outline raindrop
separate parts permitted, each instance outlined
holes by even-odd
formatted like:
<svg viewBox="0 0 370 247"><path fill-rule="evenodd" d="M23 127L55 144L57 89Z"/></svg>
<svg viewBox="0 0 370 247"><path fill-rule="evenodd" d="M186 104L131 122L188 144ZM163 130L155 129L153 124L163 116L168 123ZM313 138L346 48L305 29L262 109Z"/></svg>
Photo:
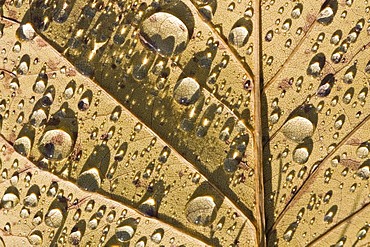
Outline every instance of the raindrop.
<svg viewBox="0 0 370 247"><path fill-rule="evenodd" d="M303 4L299 3L298 4L297 3L293 9L292 8L291 16L293 19L297 19L301 16L303 8Z"/></svg>
<svg viewBox="0 0 370 247"><path fill-rule="evenodd" d="M24 23L26 24L22 24L19 29L19 35L21 39L28 40L33 40L35 38L36 34L36 33L31 24L29 23Z"/></svg>
<svg viewBox="0 0 370 247"><path fill-rule="evenodd" d="M306 163L309 157L310 153L308 149L309 148L303 147L297 147L293 152L293 161L294 161L299 164L303 164Z"/></svg>
<svg viewBox="0 0 370 247"><path fill-rule="evenodd" d="M130 240L134 235L135 231L134 228L128 225L123 225L125 226L120 226L116 228L115 236L117 237L118 241L122 242L126 242Z"/></svg>
<svg viewBox="0 0 370 247"><path fill-rule="evenodd" d="M192 104L196 102L200 96L200 87L197 81L192 78L188 77L182 79L177 82L174 88L173 95L174 98L179 104L186 105Z"/></svg>
<svg viewBox="0 0 370 247"><path fill-rule="evenodd" d="M59 129L54 129L52 130L46 131L42 137L39 144L39 149L42 154L48 159L53 160L61 160L67 158L71 152L74 144L74 140L73 140L72 136L63 130Z"/></svg>
<svg viewBox="0 0 370 247"><path fill-rule="evenodd" d="M364 180L368 180L370 176L370 160L366 160L359 168L357 172L357 174L360 178Z"/></svg>
<svg viewBox="0 0 370 247"><path fill-rule="evenodd" d="M237 26L239 27L234 27L230 32L229 36L229 40L234 46L239 47L243 47L247 43L249 36L249 32L245 26Z"/></svg>
<svg viewBox="0 0 370 247"><path fill-rule="evenodd" d="M333 222L333 218L334 218L337 212L338 208L338 207L339 206L333 205L327 212L324 217L324 222L328 223L332 223Z"/></svg>
<svg viewBox="0 0 370 247"><path fill-rule="evenodd" d="M17 138L14 143L13 146L14 149L19 153L24 156L28 156L31 150L32 144L30 138L27 136L22 136L24 137Z"/></svg>
<svg viewBox="0 0 370 247"><path fill-rule="evenodd" d="M46 225L54 228L58 228L62 225L63 219L63 213L59 208L55 208L50 210L49 210L45 216L45 223Z"/></svg>
<svg viewBox="0 0 370 247"><path fill-rule="evenodd" d="M329 74L325 76L321 82L316 94L320 97L324 97L330 94L330 93L335 81L334 75L333 74Z"/></svg>
<svg viewBox="0 0 370 247"><path fill-rule="evenodd" d="M296 230L298 226L298 223L294 222L293 223L289 225L285 232L283 236L283 238L286 242L290 242L291 241Z"/></svg>
<svg viewBox="0 0 370 247"><path fill-rule="evenodd" d="M186 48L190 35L188 28L184 23L184 22L177 17L169 13L165 12L157 12L150 16L142 22L140 33L140 39L144 46L150 49L155 51L164 56L170 56L177 55L184 51Z"/></svg>
<svg viewBox="0 0 370 247"><path fill-rule="evenodd" d="M88 191L97 191L100 187L102 182L100 177L100 173L98 169L95 167L81 173L78 178L77 181L78 186Z"/></svg>
<svg viewBox="0 0 370 247"><path fill-rule="evenodd" d="M342 31L340 30L338 30L334 32L330 40L330 43L334 45L338 45L342 37Z"/></svg>
<svg viewBox="0 0 370 247"><path fill-rule="evenodd" d="M158 229L151 235L151 239L154 243L159 244L163 238L164 232L164 230L162 229Z"/></svg>
<svg viewBox="0 0 370 247"><path fill-rule="evenodd" d="M307 74L312 76L314 77L318 77L320 74L325 64L326 58L325 60L325 55L322 53L318 53L312 58L309 64L309 66L307 70Z"/></svg>
<svg viewBox="0 0 370 247"><path fill-rule="evenodd" d="M362 145L358 147L356 153L357 157L362 159L366 158L369 154L369 150L368 145Z"/></svg>
<svg viewBox="0 0 370 247"><path fill-rule="evenodd" d="M310 137L312 136L315 128L314 124L308 119L300 116L296 116L288 120L284 125L282 129L282 133L288 138L294 141L298 142L302 142L305 138Z"/></svg>
<svg viewBox="0 0 370 247"><path fill-rule="evenodd" d="M214 220L216 212L216 205L212 197L208 196L201 196L195 198L188 202L186 206L185 211L186 217L189 222L194 224L197 225L206 226L210 224Z"/></svg>
<svg viewBox="0 0 370 247"><path fill-rule="evenodd" d="M41 245L42 245L43 241L42 233L40 231L36 230L29 234L27 238L30 244L34 246Z"/></svg>
<svg viewBox="0 0 370 247"><path fill-rule="evenodd" d="M320 12L317 18L317 21L322 24L324 25L328 25L332 22L337 11L338 5L338 4L337 0L326 0L323 4L321 8Z"/></svg>
<svg viewBox="0 0 370 247"><path fill-rule="evenodd" d="M5 192L1 200L2 207L6 209L10 209L16 206L19 202L19 193L16 187L12 186L10 187L8 187L8 188Z"/></svg>

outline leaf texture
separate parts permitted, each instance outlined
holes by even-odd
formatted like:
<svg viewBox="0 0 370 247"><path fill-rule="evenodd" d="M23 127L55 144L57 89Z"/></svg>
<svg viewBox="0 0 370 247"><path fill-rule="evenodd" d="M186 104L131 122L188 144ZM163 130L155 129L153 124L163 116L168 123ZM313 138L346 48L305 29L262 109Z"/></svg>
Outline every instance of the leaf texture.
<svg viewBox="0 0 370 247"><path fill-rule="evenodd" d="M50 246L276 246L361 246L367 244L369 192L368 183L370 175L368 125L370 111L367 102L370 68L369 52L370 42L368 3L363 1L256 1L244 2L180 0L170 1L35 0L27 2L19 0L0 2L2 7L1 34L2 64L0 68L1 92L1 183L1 246L33 245Z"/></svg>

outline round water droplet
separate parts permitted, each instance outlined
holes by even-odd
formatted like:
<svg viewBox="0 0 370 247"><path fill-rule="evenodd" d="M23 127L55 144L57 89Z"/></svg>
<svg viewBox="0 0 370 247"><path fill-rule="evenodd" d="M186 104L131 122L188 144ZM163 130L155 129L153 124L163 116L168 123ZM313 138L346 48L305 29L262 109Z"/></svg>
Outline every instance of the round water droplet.
<svg viewBox="0 0 370 247"><path fill-rule="evenodd" d="M315 127L313 123L309 120L306 118L300 116L296 116L286 122L282 128L282 133L288 138L294 141L298 142L302 142L305 138L310 137L313 135Z"/></svg>
<svg viewBox="0 0 370 247"><path fill-rule="evenodd" d="M305 147L298 147L300 148L296 148L293 152L293 161L298 162L296 163L302 164L306 163L308 159L310 154L308 149Z"/></svg>
<svg viewBox="0 0 370 247"><path fill-rule="evenodd" d="M115 235L117 237L118 241L123 242L129 241L134 235L135 231L133 227L126 225L115 228L117 229L116 230Z"/></svg>
<svg viewBox="0 0 370 247"><path fill-rule="evenodd" d="M92 168L80 174L77 180L77 184L82 188L89 191L95 191L99 189L101 185L101 181L100 174L99 170L96 168Z"/></svg>
<svg viewBox="0 0 370 247"><path fill-rule="evenodd" d="M189 32L187 26L177 17L169 13L165 12L157 12L150 16L142 22L142 25L140 31L140 39L143 44L150 49L155 51L164 56L169 56L178 55L186 49L187 44L189 40Z"/></svg>
<svg viewBox="0 0 370 247"><path fill-rule="evenodd" d="M303 6L301 3L297 3L299 4L295 4L297 5L292 9L291 16L293 19L297 19L301 16L302 12Z"/></svg>
<svg viewBox="0 0 370 247"><path fill-rule="evenodd" d="M370 167L369 160L368 160L364 162L359 168L357 172L357 175L361 178L365 180L368 180L370 176Z"/></svg>
<svg viewBox="0 0 370 247"><path fill-rule="evenodd" d="M38 196L34 193L32 193L28 195L24 198L24 202L23 202L25 206L30 207L36 207L38 203Z"/></svg>
<svg viewBox="0 0 370 247"><path fill-rule="evenodd" d="M242 47L247 43L249 36L249 32L246 27L242 26L238 26L240 27L236 27L231 30L229 36L229 40L231 43L232 44L237 47Z"/></svg>
<svg viewBox="0 0 370 247"><path fill-rule="evenodd" d="M158 229L151 235L151 239L154 243L159 244L161 241L163 237L164 233L163 229Z"/></svg>
<svg viewBox="0 0 370 247"><path fill-rule="evenodd" d="M61 160L67 158L70 153L71 153L74 143L74 142L70 134L60 129L53 129L55 130L50 130L45 132L41 139L39 146L39 149L42 154L48 159L53 160Z"/></svg>
<svg viewBox="0 0 370 247"><path fill-rule="evenodd" d="M69 241L72 245L77 246L79 245L82 237L82 234L80 230L75 230L71 232L69 236Z"/></svg>
<svg viewBox="0 0 370 247"><path fill-rule="evenodd" d="M63 221L63 212L58 208L54 208L47 212L47 213L45 216L45 224L48 226L55 228L57 228L61 226Z"/></svg>
<svg viewBox="0 0 370 247"><path fill-rule="evenodd" d="M177 82L174 88L173 95L174 98L179 104L186 105L192 104L196 102L200 96L200 87L198 83L195 79L188 77L182 79Z"/></svg>
<svg viewBox="0 0 370 247"><path fill-rule="evenodd" d="M2 207L6 209L10 209L16 206L19 202L19 198L17 189L14 187L9 187L13 189L11 190L7 190L7 191L3 196L1 200Z"/></svg>
<svg viewBox="0 0 370 247"><path fill-rule="evenodd" d="M24 136L17 139L16 140L13 145L14 149L19 153L24 156L28 156L29 152L30 154L31 146L31 141L29 137L25 136Z"/></svg>
<svg viewBox="0 0 370 247"><path fill-rule="evenodd" d="M356 152L357 156L357 157L362 158L362 159L367 157L369 154L369 150L367 146L361 146L359 147L358 147Z"/></svg>
<svg viewBox="0 0 370 247"><path fill-rule="evenodd" d="M30 124L34 126L35 127L39 127L45 124L47 120L47 115L44 109L40 108L40 109L33 111L31 116L30 117Z"/></svg>
<svg viewBox="0 0 370 247"><path fill-rule="evenodd" d="M41 245L42 245L43 241L42 233L41 232L36 230L37 231L33 231L27 238L30 244L34 246Z"/></svg>
<svg viewBox="0 0 370 247"><path fill-rule="evenodd" d="M185 212L187 220L191 223L195 224L196 225L206 226L210 224L214 220L216 212L216 205L212 197L208 196L200 196L202 197L197 197L191 200L186 206Z"/></svg>
<svg viewBox="0 0 370 247"><path fill-rule="evenodd" d="M157 207L155 199L151 198L149 198L138 206L139 211L140 211L146 215L149 216L156 216L157 214Z"/></svg>
<svg viewBox="0 0 370 247"><path fill-rule="evenodd" d="M19 31L20 37L25 40L33 40L35 38L36 34L36 33L31 24L29 23L25 23L20 26Z"/></svg>

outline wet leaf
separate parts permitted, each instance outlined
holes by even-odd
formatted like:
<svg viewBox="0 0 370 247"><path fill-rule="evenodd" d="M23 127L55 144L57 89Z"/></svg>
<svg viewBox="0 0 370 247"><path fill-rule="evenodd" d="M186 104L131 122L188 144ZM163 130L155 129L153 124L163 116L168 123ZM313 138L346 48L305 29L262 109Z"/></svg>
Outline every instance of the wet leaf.
<svg viewBox="0 0 370 247"><path fill-rule="evenodd" d="M21 1L0 1L2 17L0 26L2 63L0 71L1 184L1 243L7 246L12 243L47 246L58 245L107 246L261 246L310 245L327 246L362 245L367 243L370 170L368 127L370 111L367 101L369 82L369 13L370 9L364 1L307 1L233 2L210 0L143 1L135 2L99 0Z"/></svg>

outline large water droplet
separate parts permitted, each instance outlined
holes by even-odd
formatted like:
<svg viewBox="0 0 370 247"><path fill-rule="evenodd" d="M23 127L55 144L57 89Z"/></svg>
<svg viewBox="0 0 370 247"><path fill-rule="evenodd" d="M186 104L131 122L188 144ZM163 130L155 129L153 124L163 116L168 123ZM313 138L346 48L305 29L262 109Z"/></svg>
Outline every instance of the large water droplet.
<svg viewBox="0 0 370 247"><path fill-rule="evenodd" d="M20 199L19 198L19 193L16 187L12 186L8 188L4 194L1 200L2 207L6 209L10 209L14 207L18 204Z"/></svg>
<svg viewBox="0 0 370 247"><path fill-rule="evenodd" d="M145 46L155 51L164 56L170 56L177 55L185 50L189 39L189 31L186 25L177 17L169 13L165 12L157 12L150 16L142 22L140 33L140 39Z"/></svg>
<svg viewBox="0 0 370 247"><path fill-rule="evenodd" d="M317 21L322 24L325 25L326 25L330 24L333 20L338 8L338 1L336 0L326 0L323 4L321 8L320 12L317 18Z"/></svg>
<svg viewBox="0 0 370 247"><path fill-rule="evenodd" d="M202 197L197 197L191 200L186 206L185 212L187 220L191 223L195 224L196 225L206 226L210 224L214 220L216 212L216 205L212 197L208 196L200 196Z"/></svg>
<svg viewBox="0 0 370 247"><path fill-rule="evenodd" d="M134 235L135 231L134 228L128 225L124 225L116 228L115 236L117 237L118 241L123 242L129 241Z"/></svg>
<svg viewBox="0 0 370 247"><path fill-rule="evenodd" d="M282 133L288 138L297 142L302 142L305 138L310 137L313 135L315 127L314 126L312 122L306 118L300 116L296 116L286 122L282 128Z"/></svg>
<svg viewBox="0 0 370 247"><path fill-rule="evenodd" d="M229 41L234 45L237 47L243 47L247 42L250 34L246 27L243 26L239 26L234 28L230 31L229 37Z"/></svg>
<svg viewBox="0 0 370 247"><path fill-rule="evenodd" d="M198 83L195 79L189 77L185 77L187 78L180 79L176 84L174 88L173 95L174 99L179 103L183 105L187 105L192 104L196 102L200 96L200 87Z"/></svg>
<svg viewBox="0 0 370 247"><path fill-rule="evenodd" d="M37 231L33 231L27 238L29 242L32 246L42 245L43 241L42 233L40 231L36 230Z"/></svg>
<svg viewBox="0 0 370 247"><path fill-rule="evenodd" d="M45 224L48 226L52 227L57 228L61 226L63 221L63 212L58 208L54 208L47 212L47 213L45 216Z"/></svg>
<svg viewBox="0 0 370 247"><path fill-rule="evenodd" d="M68 157L72 150L73 144L74 146L74 141L70 134L60 129L53 129L55 130L50 130L45 132L40 141L39 148L40 152L48 159L53 160L61 160Z"/></svg>
<svg viewBox="0 0 370 247"><path fill-rule="evenodd" d="M82 188L89 191L95 191L99 189L101 185L101 181L100 174L99 170L96 168L93 168L81 173L78 178L77 180L77 184Z"/></svg>

